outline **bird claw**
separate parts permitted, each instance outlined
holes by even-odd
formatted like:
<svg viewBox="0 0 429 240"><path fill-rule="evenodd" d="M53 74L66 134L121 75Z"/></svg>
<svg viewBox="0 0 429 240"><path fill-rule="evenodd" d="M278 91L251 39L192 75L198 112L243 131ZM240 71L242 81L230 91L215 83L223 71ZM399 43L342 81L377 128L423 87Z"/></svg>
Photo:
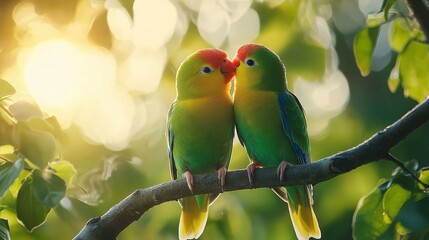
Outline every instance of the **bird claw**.
<svg viewBox="0 0 429 240"><path fill-rule="evenodd" d="M217 170L219 183L221 187L223 193L225 183L225 179L227 170L225 167L222 167Z"/></svg>
<svg viewBox="0 0 429 240"><path fill-rule="evenodd" d="M253 185L254 171L257 167L258 165L255 163L253 162L247 165L247 170L249 182L252 187Z"/></svg>
<svg viewBox="0 0 429 240"><path fill-rule="evenodd" d="M282 161L278 166L277 170L277 174L281 182L282 180L283 182L284 177L284 173L286 168L292 166L293 166L293 165L286 161Z"/></svg>
<svg viewBox="0 0 429 240"><path fill-rule="evenodd" d="M187 171L183 174L186 180L188 187L189 188L192 193L193 191L193 174L192 176L191 172Z"/></svg>

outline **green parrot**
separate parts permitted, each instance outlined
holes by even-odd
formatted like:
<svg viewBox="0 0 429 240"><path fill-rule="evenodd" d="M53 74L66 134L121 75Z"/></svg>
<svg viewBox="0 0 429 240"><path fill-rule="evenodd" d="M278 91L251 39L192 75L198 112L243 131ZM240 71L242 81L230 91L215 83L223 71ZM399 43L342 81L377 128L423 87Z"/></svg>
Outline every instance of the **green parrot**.
<svg viewBox="0 0 429 240"><path fill-rule="evenodd" d="M203 49L191 55L183 61L177 72L176 79L177 96L169 111L167 125L167 135L170 166L170 172L173 179L182 178L186 179L189 189L193 191L193 175L213 172L217 172L220 185L224 185L226 173L231 156L234 133L233 104L230 92L231 81L235 73L235 67L227 57L226 53L217 49ZM202 234L207 221L209 205L215 200L218 195L210 194L204 194L187 197L179 200L182 209L179 226L179 239L192 239L197 238Z"/></svg>
<svg viewBox="0 0 429 240"><path fill-rule="evenodd" d="M254 169L258 167L277 167L278 175L281 181L286 167L293 164L305 164L310 162L310 149L305 117L303 109L297 98L287 89L286 72L283 63L275 53L266 47L255 44L248 44L239 48L233 62L236 67L236 85L234 95L234 115L237 132L240 142L245 148L251 161L247 168L250 183L252 183ZM289 213L298 239L320 238L321 234L315 214L312 207L312 186L295 186L272 189L281 199L288 203Z"/></svg>

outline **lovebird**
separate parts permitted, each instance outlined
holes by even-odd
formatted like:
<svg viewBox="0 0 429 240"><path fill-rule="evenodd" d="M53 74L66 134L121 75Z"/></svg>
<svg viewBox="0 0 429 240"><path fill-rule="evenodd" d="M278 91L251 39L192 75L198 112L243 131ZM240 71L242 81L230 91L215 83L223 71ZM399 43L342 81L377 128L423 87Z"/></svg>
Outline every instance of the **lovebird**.
<svg viewBox="0 0 429 240"><path fill-rule="evenodd" d="M230 92L231 81L235 73L235 67L227 57L226 53L217 49L204 49L196 52L185 59L179 67L176 76L176 88L177 96L169 111L167 125L167 135L170 169L172 179L185 178L189 189L193 191L193 175L213 172L217 172L220 185L223 187L232 151L234 132L233 104ZM179 200L182 209L179 226L179 239L192 239L200 237L207 223L209 205L217 198L218 194L204 194L187 197Z"/></svg>
<svg viewBox="0 0 429 240"><path fill-rule="evenodd" d="M294 164L305 164L310 162L310 148L304 111L297 97L288 90L285 67L281 60L275 53L265 46L254 44L248 44L239 48L233 62L236 67L236 83L234 95L234 116L238 138L245 148L251 162L247 167L250 184L252 182L254 169L260 167L277 167L277 173L280 179L283 179L285 168ZM296 235L299 240L314 238L320 238L321 234L315 214L312 207L313 202L311 185L305 186L295 186L272 189L283 201L287 202L290 215Z"/></svg>

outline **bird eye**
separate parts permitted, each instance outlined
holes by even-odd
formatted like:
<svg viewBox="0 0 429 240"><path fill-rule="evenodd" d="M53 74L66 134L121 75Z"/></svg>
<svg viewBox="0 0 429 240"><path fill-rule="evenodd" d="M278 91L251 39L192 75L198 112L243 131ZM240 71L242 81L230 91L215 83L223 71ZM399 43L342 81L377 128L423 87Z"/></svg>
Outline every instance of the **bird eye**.
<svg viewBox="0 0 429 240"><path fill-rule="evenodd" d="M251 59L252 58L248 58L246 59L245 60L245 64L248 66L252 67L257 65L255 60Z"/></svg>
<svg viewBox="0 0 429 240"><path fill-rule="evenodd" d="M213 68L212 68L208 66L203 66L200 71L200 73L207 74L211 73L212 71L213 73Z"/></svg>

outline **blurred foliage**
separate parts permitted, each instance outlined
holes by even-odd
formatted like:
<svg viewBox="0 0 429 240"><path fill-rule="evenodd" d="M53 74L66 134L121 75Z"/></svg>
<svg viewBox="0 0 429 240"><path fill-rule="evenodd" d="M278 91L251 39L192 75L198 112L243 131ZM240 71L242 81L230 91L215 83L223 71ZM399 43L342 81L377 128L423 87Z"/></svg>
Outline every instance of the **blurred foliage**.
<svg viewBox="0 0 429 240"><path fill-rule="evenodd" d="M402 84L405 95L419 102L423 101L428 96L429 88L429 70L428 66L429 58L429 47L425 38L414 19L407 14L402 13L397 9L392 8L395 4L397 0L384 0L379 13L369 15L367 21L367 26L360 30L354 40L354 51L357 64L361 72L362 76L368 76L370 72L371 62L372 55L378 38L381 25L386 24L390 24L390 33L389 40L390 46L397 54L395 66L392 69L388 81L389 90L395 92L399 84Z"/></svg>
<svg viewBox="0 0 429 240"><path fill-rule="evenodd" d="M408 173L404 173L401 168L397 168L393 173L393 178L384 181L370 193L359 201L358 206L355 212L353 222L353 235L355 240L366 239L426 239L429 233L429 215L427 211L427 204L429 200L428 189L415 183L415 181ZM425 183L428 183L428 169L421 169L419 172L419 179ZM417 170L418 164L414 161L407 164L409 169Z"/></svg>
<svg viewBox="0 0 429 240"><path fill-rule="evenodd" d="M105 51L127 51L130 47L121 39L116 39L108 24L109 14L104 7L104 3L115 5L115 1L81 0L59 1L55 0L27 1L0 0L0 76L8 81L0 80L0 239L71 239L91 217L99 216L136 189L152 186L170 180L165 137L165 117L174 98L174 78L177 67L186 55L199 49L212 46L199 34L197 10L188 8L188 4L199 1L172 1L190 21L182 39L177 31L166 45L168 60L158 90L144 95L136 89L131 92L147 106L145 125L124 150L112 150L86 136L76 123L63 130L57 120L31 102L20 100L27 87L19 78L21 73L11 74L10 66L13 61L18 62L24 54L16 54L19 47L26 48L28 33L14 30L18 27L14 19L16 6L23 2L32 2L36 12L53 23L51 27L78 29L73 21L88 20L88 39ZM284 1L254 1L251 6L259 15L260 28L256 42L269 46L284 60L291 89L301 77L308 82L323 82L326 76L337 70L343 72L350 87L350 103L329 121L317 117L310 125L326 122L322 131L312 135L312 159L316 160L356 145L399 118L428 94L428 46L422 42L421 33L401 1L389 0L382 1L360 0ZM423 240L428 231L427 195L405 174L388 162L379 161L315 186L314 205L324 239L351 239L354 233L355 238L374 239L378 236ZM224 193L211 207L208 222L202 239L294 239L295 235L287 211L287 206L268 189ZM180 208L176 202L169 202L152 209L119 235L118 239L176 239ZM427 123L391 150L402 161L416 160L422 166L429 166L428 137L429 127ZM379 70L373 70L378 48L383 44L383 30L387 25L389 33L388 40L390 55L382 59L387 64ZM236 141L230 169L242 169L249 163L244 150ZM103 6L93 17L79 4L85 1ZM220 46L232 55L238 46L232 46L232 40L225 38ZM134 0L119 0L132 17ZM316 103L335 94L320 95L309 93ZM369 17L363 6L375 2L376 6ZM420 167L419 176L426 183L429 173ZM110 118L115 119L117 106L109 104ZM120 52L117 62L123 62L127 54ZM394 175L380 184L380 178L388 178L394 170ZM388 88L380 79L387 79ZM402 91L412 99L403 97Z"/></svg>
<svg viewBox="0 0 429 240"><path fill-rule="evenodd" d="M10 240L9 227L7 220L3 219L0 219L0 239L5 240Z"/></svg>
<svg viewBox="0 0 429 240"><path fill-rule="evenodd" d="M396 62L391 71L388 81L388 87L393 94L401 83L404 90L404 94L420 102L427 98L429 90L429 48L427 40L425 40L421 31L416 25L411 17L392 8L397 0L384 0L380 12L376 14L369 15L366 27L359 31L354 39L354 52L356 61L362 76L368 76L370 72L371 60L380 30L381 25L387 23L391 25L390 30L389 43L393 51L397 52ZM366 239L427 239L429 235L429 221L427 209L429 198L428 189L418 186L410 175L398 168L392 173L393 178L384 182L366 196L361 198L356 209L353 220L353 236L355 240ZM420 180L427 182L427 168L419 169ZM417 170L418 162L409 162L408 167Z"/></svg>
<svg viewBox="0 0 429 240"><path fill-rule="evenodd" d="M58 205L61 200L65 195L66 189L66 180L68 183L73 176L74 172L72 164L65 161L57 161L59 149L55 136L61 133L59 126L54 117L44 118L28 114L35 112L34 109L29 111L20 107L20 111L27 114L18 114L19 117L11 111L14 107L8 106L9 98L15 93L15 89L6 81L0 79L0 89L2 89L0 97L1 113L2 111L0 122L10 125L13 130L10 137L13 145L0 145L0 197L18 190L14 195L15 201L2 201L2 210L8 209L16 211L16 216L20 223L30 231L32 231L43 223L51 209ZM25 105L34 108L32 105Z"/></svg>

